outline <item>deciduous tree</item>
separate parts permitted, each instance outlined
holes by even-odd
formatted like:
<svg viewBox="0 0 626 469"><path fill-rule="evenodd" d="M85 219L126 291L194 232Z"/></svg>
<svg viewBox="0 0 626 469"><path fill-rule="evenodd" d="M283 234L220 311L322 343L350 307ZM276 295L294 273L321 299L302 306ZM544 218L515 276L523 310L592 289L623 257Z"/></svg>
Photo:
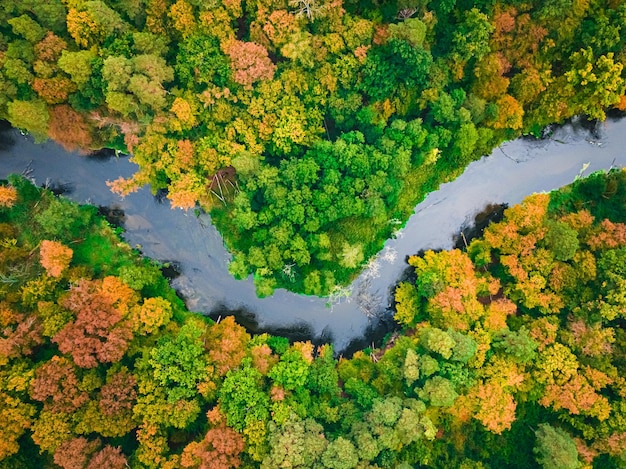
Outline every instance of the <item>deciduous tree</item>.
<svg viewBox="0 0 626 469"><path fill-rule="evenodd" d="M61 105L50 108L50 119L48 132L51 138L69 151L76 151L85 152L89 150L93 141L90 128L82 114L79 113L65 103Z"/></svg>
<svg viewBox="0 0 626 469"><path fill-rule="evenodd" d="M0 207L5 208L9 208L13 206L17 200L17 192L15 188L11 186L7 185L0 185Z"/></svg>
<svg viewBox="0 0 626 469"><path fill-rule="evenodd" d="M218 423L213 423L215 426L209 429L201 442L193 442L189 444L184 448L181 459L181 466L202 469L226 469L239 467L241 463L240 455L244 449L245 445L244 440L241 435L226 425L221 419Z"/></svg>
<svg viewBox="0 0 626 469"><path fill-rule="evenodd" d="M283 466L299 468L313 467L319 460L328 444L323 432L323 427L312 419L302 420L293 415L281 428L271 423L269 441L270 451L262 461L261 468L266 469Z"/></svg>
<svg viewBox="0 0 626 469"><path fill-rule="evenodd" d="M247 88L251 88L252 84L260 80L272 80L276 67L269 58L267 50L262 46L253 42L247 42L232 40L222 46L224 51L229 56L233 70L233 80Z"/></svg>
<svg viewBox="0 0 626 469"><path fill-rule="evenodd" d="M55 355L52 359L42 365L36 372L30 387L30 394L33 399L45 403L46 408L54 412L71 413L89 401L89 396L85 391L80 389L79 382L77 375L76 370L69 360Z"/></svg>
<svg viewBox="0 0 626 469"><path fill-rule="evenodd" d="M61 352L71 354L76 364L82 367L89 368L96 367L99 363L114 362L118 361L124 354L132 337L130 324L124 320L120 309L124 310L128 305L123 304L115 305L116 299L103 289L103 281L93 280L82 280L72 287L67 297L63 300L63 305L76 314L76 319L63 327L52 339L58 345Z"/></svg>
<svg viewBox="0 0 626 469"><path fill-rule="evenodd" d="M498 384L492 382L488 382L479 385L476 391L477 409L473 417L478 420L490 431L494 433L499 434L506 430L511 428L511 424L516 418L515 413L516 407L516 403L511 394L507 392Z"/></svg>
<svg viewBox="0 0 626 469"><path fill-rule="evenodd" d="M171 303L165 299L158 296L153 298L146 298L143 302L141 306L137 305L132 308L131 317L133 331L140 334L150 334L154 333L162 326L169 322L173 313Z"/></svg>
<svg viewBox="0 0 626 469"><path fill-rule="evenodd" d="M244 328L236 323L233 316L227 316L218 323L207 329L205 335L208 360L215 368L218 375L223 376L231 369L236 369L246 355L246 345L250 339L250 335L246 332Z"/></svg>
<svg viewBox="0 0 626 469"><path fill-rule="evenodd" d="M32 133L36 141L41 142L46 140L48 132L49 114L45 101L37 100L24 101L16 100L7 104L8 118L14 126L25 130Z"/></svg>
<svg viewBox="0 0 626 469"><path fill-rule="evenodd" d="M548 424L540 424L535 432L536 442L533 452L535 453L537 461L542 465L544 469L578 469L581 465L578 459L578 454L575 442L569 434L562 429Z"/></svg>
<svg viewBox="0 0 626 469"><path fill-rule="evenodd" d="M20 448L19 440L22 436L30 427L36 411L35 407L22 401L8 393L0 390L0 417L3 423L0 429L0 461L18 452Z"/></svg>
<svg viewBox="0 0 626 469"><path fill-rule="evenodd" d="M166 389L169 402L173 403L181 399L194 397L197 393L197 384L207 377L207 365L204 353L204 348L201 338L204 331L202 326L196 321L191 321L183 325L176 336L165 336L160 339L156 347L151 350L149 362L154 380Z"/></svg>
<svg viewBox="0 0 626 469"><path fill-rule="evenodd" d="M49 275L53 277L60 277L70 264L73 253L72 249L56 241L42 240L40 247L40 260L41 264Z"/></svg>

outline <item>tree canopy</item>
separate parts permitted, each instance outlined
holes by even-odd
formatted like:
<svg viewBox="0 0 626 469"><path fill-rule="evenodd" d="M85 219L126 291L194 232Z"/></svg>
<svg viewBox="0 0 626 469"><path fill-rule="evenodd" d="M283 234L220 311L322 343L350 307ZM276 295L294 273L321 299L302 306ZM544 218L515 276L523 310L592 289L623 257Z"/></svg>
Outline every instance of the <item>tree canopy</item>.
<svg viewBox="0 0 626 469"><path fill-rule="evenodd" d="M197 468L256 467L384 468L416 466L433 467L618 468L624 465L624 290L626 283L626 170L598 173L551 194L537 194L506 210L502 221L491 225L464 250L429 252L408 259L416 278L397 285L395 318L403 329L389 336L381 348L360 350L351 357L335 357L331 345L318 346L263 334L251 336L229 316L216 322L188 311L153 263L133 252L92 208L77 206L13 175L0 186L6 202L0 207L0 410L5 423L0 431L0 468L95 467ZM62 238L57 242L52 222L58 213L68 214ZM97 238L99 250L87 253Z"/></svg>
<svg viewBox="0 0 626 469"><path fill-rule="evenodd" d="M139 169L132 178L110 181L111 189L123 195L149 183L154 191L166 189L173 208L208 210L234 257L230 271L238 277L254 276L259 295L271 294L277 286L305 294L327 295L338 285L347 283L382 246L398 223L403 224L424 195L504 140L523 134L540 135L543 126L580 114L603 119L608 108L626 106L624 6L616 2L455 2L396 2L295 0L259 1L219 0L210 3L186 0L58 0L43 2L6 0L0 12L0 116L40 140L51 137L69 149L83 151L104 146L130 152Z"/></svg>

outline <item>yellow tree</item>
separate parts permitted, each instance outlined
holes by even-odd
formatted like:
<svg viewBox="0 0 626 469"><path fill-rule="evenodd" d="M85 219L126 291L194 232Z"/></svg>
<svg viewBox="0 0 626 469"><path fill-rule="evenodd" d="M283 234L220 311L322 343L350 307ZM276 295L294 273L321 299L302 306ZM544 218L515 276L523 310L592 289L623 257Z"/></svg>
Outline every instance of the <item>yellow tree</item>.
<svg viewBox="0 0 626 469"><path fill-rule="evenodd" d="M477 402L474 418L478 420L490 431L494 433L499 434L505 430L510 429L512 423L515 419L516 404L511 394L504 390L502 386L492 381L489 381L478 385L473 394Z"/></svg>
<svg viewBox="0 0 626 469"><path fill-rule="evenodd" d="M18 452L20 448L18 440L32 424L32 419L36 411L34 406L26 404L19 399L3 391L0 391L0 417L2 420L2 425L0 428L0 461L9 456Z"/></svg>
<svg viewBox="0 0 626 469"><path fill-rule="evenodd" d="M102 33L98 24L89 12L85 11L80 11L74 8L70 8L67 15L67 28L69 33L79 47L87 48L101 39Z"/></svg>
<svg viewBox="0 0 626 469"><path fill-rule="evenodd" d="M137 305L132 308L131 313L132 328L135 333L144 334L151 334L157 331L159 327L167 324L172 316L172 310L171 303L167 300L160 297L146 298L141 306Z"/></svg>

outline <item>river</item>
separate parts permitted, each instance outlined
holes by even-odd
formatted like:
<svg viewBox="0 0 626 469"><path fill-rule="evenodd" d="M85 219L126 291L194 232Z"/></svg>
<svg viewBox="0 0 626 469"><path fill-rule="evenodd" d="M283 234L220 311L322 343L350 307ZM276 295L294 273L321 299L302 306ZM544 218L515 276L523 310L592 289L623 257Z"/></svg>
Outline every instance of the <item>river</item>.
<svg viewBox="0 0 626 469"><path fill-rule="evenodd" d="M299 339L312 339L316 342L332 341L338 353L360 348L379 338L388 328L391 321L378 321L388 316L393 286L407 268L406 257L421 250L450 248L461 228L472 224L476 214L491 204L515 204L534 192L548 191L572 182L586 163L590 163L584 173L626 165L626 119L608 119L591 131L575 121L555 129L549 138L538 140L524 138L505 143L491 154L469 165L461 176L428 195L406 224L350 286L331 299L302 296L278 289L272 297L260 299L256 297L252 279L238 281L230 276L227 268L230 257L208 216L170 208L167 200L153 196L147 187L122 199L109 191L105 181L131 175L137 167L126 158L100 154L85 156L67 152L53 142L37 144L16 130L4 127L0 132L0 177L29 170L28 174L37 184L64 188L66 196L78 202L104 206L123 214L122 221L126 241L147 256L162 261L175 263L180 274L170 282L185 301L189 309L216 317L231 314L253 331L269 331Z"/></svg>

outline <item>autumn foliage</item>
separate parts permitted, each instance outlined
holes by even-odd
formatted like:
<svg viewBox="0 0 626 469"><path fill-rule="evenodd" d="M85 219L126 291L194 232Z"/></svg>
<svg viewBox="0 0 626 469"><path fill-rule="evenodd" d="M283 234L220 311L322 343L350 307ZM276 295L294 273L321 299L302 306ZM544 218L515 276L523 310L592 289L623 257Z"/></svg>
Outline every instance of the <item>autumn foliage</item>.
<svg viewBox="0 0 626 469"><path fill-rule="evenodd" d="M31 384L30 391L31 397L37 401L44 402L47 408L52 411L68 413L76 410L89 400L89 395L85 391L80 389L77 371L70 361L62 357L55 356L38 369Z"/></svg>
<svg viewBox="0 0 626 469"><path fill-rule="evenodd" d="M579 182L561 193L533 195L520 204L506 210L503 221L489 225L482 238L473 240L466 252L456 251L430 252L408 259L418 275L415 284L401 283L396 293L397 319L407 326L416 328L418 340L417 352L428 352L428 356L418 356L410 348L403 366L407 382L423 385L422 396L432 393L433 378L425 381L423 376L442 376L442 370L450 370L455 348L462 347L463 342L453 331L463 331L475 340L474 354L468 362L474 380L457 380L457 386L466 391L457 397L447 412L453 417L450 430L456 448L468 442L462 429L473 417L488 431L498 435L515 434L520 405L523 412L541 405L539 420L558 418L567 432L559 428L557 433L565 439L578 434L571 458L575 458L576 446L587 463L606 450L608 441L619 441L617 433L607 440L593 435L598 425L608 425L621 399L615 396L623 379L614 367L617 342L616 321L625 303L614 289L623 290L624 268L623 210L617 193L626 187L625 172L615 172L607 176L594 174L589 182ZM564 456L556 446L548 450L541 446L537 441L537 457L555 461ZM587 184L608 187L603 199L590 199ZM510 27L508 18L503 15L501 29ZM595 218L600 211L611 218ZM450 327L446 332L431 327ZM582 199L587 208L580 210Z"/></svg>
<svg viewBox="0 0 626 469"><path fill-rule="evenodd" d="M625 421L626 378L623 371L626 268L626 246L623 237L626 171L615 171L581 180L556 193L536 195L505 211L504 219L487 227L483 237L471 240L466 248L409 257L414 274L398 285L396 318L404 329L390 334L382 348L372 347L336 358L331 345L316 345L262 333L251 335L229 315L215 321L188 312L153 264L138 258L101 219L68 209L69 202L29 185L23 178L9 177L17 194L12 209L0 212L0 435L0 465L13 468L28 460L36 467L85 468L155 468L319 467L328 469L413 466L452 467L580 467L580 462L608 469L619 468L626 440ZM47 240L49 230L32 216L52 207L63 207L78 218L71 227L73 252L59 242ZM94 235L100 250L84 255L85 243Z"/></svg>
<svg viewBox="0 0 626 469"><path fill-rule="evenodd" d="M96 469L100 468L123 469L128 467L127 459L122 455L119 447L115 448L107 445L99 449L101 446L100 440L94 440L90 441L83 437L79 437L61 444L54 454L54 463L64 469Z"/></svg>
<svg viewBox="0 0 626 469"><path fill-rule="evenodd" d="M12 358L26 356L30 355L35 347L43 342L41 321L35 316L23 313L14 310L6 303L0 301L0 328L2 328L0 334L0 364L6 364Z"/></svg>
<svg viewBox="0 0 626 469"><path fill-rule="evenodd" d="M50 137L62 145L66 150L86 152L90 149L93 141L89 127L83 115L77 112L69 106L61 104L50 109L50 114L49 131Z"/></svg>
<svg viewBox="0 0 626 469"><path fill-rule="evenodd" d="M218 375L225 375L229 370L237 368L246 354L245 349L250 337L243 327L235 323L234 316L228 316L207 331L206 338L206 345L210 362L215 366Z"/></svg>
<svg viewBox="0 0 626 469"><path fill-rule="evenodd" d="M246 87L251 87L252 84L260 80L272 80L276 67L269 58L267 50L262 46L253 42L246 42L231 40L223 46L225 53L230 57L234 72L233 78L238 83Z"/></svg>
<svg viewBox="0 0 626 469"><path fill-rule="evenodd" d="M64 327L53 337L53 341L58 344L60 350L71 355L78 366L89 368L96 367L99 363L114 362L118 361L124 354L132 337L130 324L123 319L123 314L128 307L126 291L120 295L113 290L104 290L106 279L99 281L81 280L78 284L72 287L63 302L63 306L76 314L75 319ZM124 287L115 282L115 286L124 291Z"/></svg>
<svg viewBox="0 0 626 469"><path fill-rule="evenodd" d="M9 208L14 205L17 200L17 192L14 187L2 185L0 188L0 207L5 207Z"/></svg>
<svg viewBox="0 0 626 469"><path fill-rule="evenodd" d="M72 258L73 252L71 248L67 247L56 241L43 240L40 247L40 260L41 264L49 275L53 277L60 277L65 269L69 266Z"/></svg>
<svg viewBox="0 0 626 469"><path fill-rule="evenodd" d="M245 447L245 442L241 435L225 425L223 416L216 419L212 414L219 412L215 409L209 412L209 418L215 426L209 429L203 439L199 442L192 442L184 448L181 459L181 465L184 467L203 469L223 469L238 468L241 463L240 455Z"/></svg>

